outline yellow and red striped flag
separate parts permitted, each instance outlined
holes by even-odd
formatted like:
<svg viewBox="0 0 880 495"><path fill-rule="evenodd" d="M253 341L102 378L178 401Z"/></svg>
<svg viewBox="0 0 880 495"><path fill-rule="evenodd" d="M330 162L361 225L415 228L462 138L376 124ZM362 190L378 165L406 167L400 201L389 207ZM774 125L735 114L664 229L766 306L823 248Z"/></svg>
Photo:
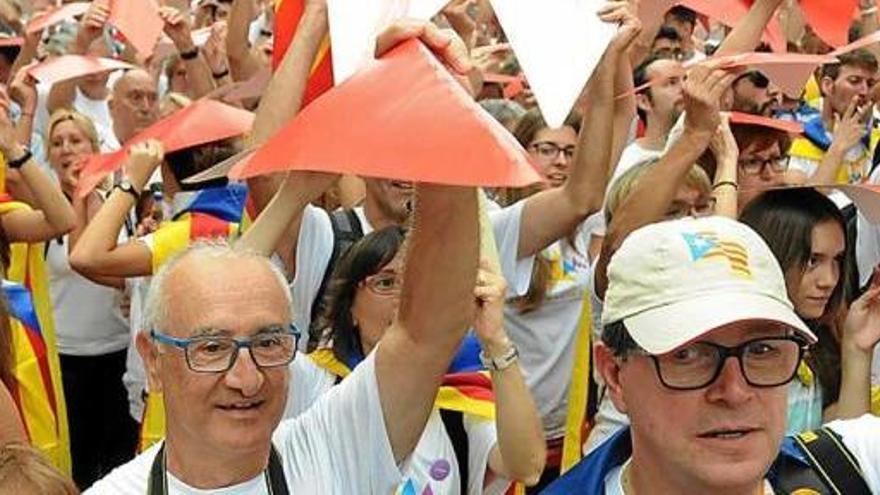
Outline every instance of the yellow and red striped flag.
<svg viewBox="0 0 880 495"><path fill-rule="evenodd" d="M304 10L304 0L275 0L276 13L275 20L273 58L273 68L277 69L294 38ZM332 87L334 83L329 33L322 42L311 70L310 78L303 101L303 106L307 105Z"/></svg>
<svg viewBox="0 0 880 495"><path fill-rule="evenodd" d="M13 371L16 383L11 392L18 408L31 444L43 452L60 471L67 474L71 473L71 464L66 406L63 391L48 284L48 279L43 253L43 243L15 243L10 246L11 257L3 287L10 309L10 318L14 358ZM0 215L12 211L31 208L25 204L14 201L4 193L0 198Z"/></svg>

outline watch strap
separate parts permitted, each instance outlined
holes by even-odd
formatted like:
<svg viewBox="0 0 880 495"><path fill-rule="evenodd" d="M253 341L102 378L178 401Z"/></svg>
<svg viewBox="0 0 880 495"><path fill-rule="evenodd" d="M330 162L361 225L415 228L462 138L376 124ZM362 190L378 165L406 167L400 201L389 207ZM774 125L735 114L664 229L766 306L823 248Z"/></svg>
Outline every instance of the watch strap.
<svg viewBox="0 0 880 495"><path fill-rule="evenodd" d="M7 164L10 169L19 169L33 157L32 153L29 149L25 148L22 156L16 159L11 160L7 161Z"/></svg>

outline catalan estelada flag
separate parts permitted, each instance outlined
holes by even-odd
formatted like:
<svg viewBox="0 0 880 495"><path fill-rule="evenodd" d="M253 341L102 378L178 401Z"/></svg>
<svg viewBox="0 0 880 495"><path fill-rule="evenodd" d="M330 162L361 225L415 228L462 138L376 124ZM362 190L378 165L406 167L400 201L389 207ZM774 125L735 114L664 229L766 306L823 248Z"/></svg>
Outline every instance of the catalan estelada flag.
<svg viewBox="0 0 880 495"><path fill-rule="evenodd" d="M238 184L231 184L224 187L210 188L199 191L175 217L161 225L153 234L153 251L152 264L154 273L175 254L181 252L196 240L223 238L228 239L236 237L240 230L240 223L247 217L246 208L247 191L245 186ZM165 436L164 402L160 393L150 392L147 397L142 421L139 448L141 452L160 440Z"/></svg>
<svg viewBox="0 0 880 495"><path fill-rule="evenodd" d="M470 333L464 340L447 373L444 377L435 402L436 408L471 414L486 419L495 419L494 395L490 378L479 362L478 356L480 348L474 336ZM360 360L354 360L350 363L344 363L335 356L331 348L321 348L309 354L309 358L319 367L340 378L347 377Z"/></svg>
<svg viewBox="0 0 880 495"><path fill-rule="evenodd" d="M15 243L10 246L10 262L3 285L4 292L9 303L14 363L13 370L15 385L11 391L30 442L44 453L59 470L69 475L71 471L71 464L66 406L64 397L47 276L43 254L43 243ZM0 196L0 215L17 210L30 209L26 204L12 201L7 195Z"/></svg>
<svg viewBox="0 0 880 495"><path fill-rule="evenodd" d="M277 69L294 38L304 10L304 0L275 0L276 13L275 18L273 58L273 68ZM303 106L307 105L333 86L334 82L333 76L329 32L322 42L311 70L311 76L303 100Z"/></svg>

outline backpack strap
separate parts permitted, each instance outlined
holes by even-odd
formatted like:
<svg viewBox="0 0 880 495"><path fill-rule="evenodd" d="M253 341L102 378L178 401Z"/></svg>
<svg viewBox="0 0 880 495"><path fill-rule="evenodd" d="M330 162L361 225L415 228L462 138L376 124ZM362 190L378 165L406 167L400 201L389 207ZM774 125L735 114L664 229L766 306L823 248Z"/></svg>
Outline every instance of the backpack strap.
<svg viewBox="0 0 880 495"><path fill-rule="evenodd" d="M802 433L793 438L807 458L814 472L831 491L834 495L871 495L871 492L864 478L860 467L857 461L843 443L838 435L826 427L816 430Z"/></svg>
<svg viewBox="0 0 880 495"><path fill-rule="evenodd" d="M441 409L439 411L447 433L452 443L459 469L460 485L460 493L464 495L468 493L467 491L469 479L469 440L464 427L464 412Z"/></svg>
<svg viewBox="0 0 880 495"><path fill-rule="evenodd" d="M340 258L346 254L351 247L364 236L360 220L353 209L330 211L329 216L333 234L333 249L318 291L312 304L310 314L311 316L307 348L310 352L316 348L320 341L323 329L319 328L319 320L326 307L325 294L336 264Z"/></svg>

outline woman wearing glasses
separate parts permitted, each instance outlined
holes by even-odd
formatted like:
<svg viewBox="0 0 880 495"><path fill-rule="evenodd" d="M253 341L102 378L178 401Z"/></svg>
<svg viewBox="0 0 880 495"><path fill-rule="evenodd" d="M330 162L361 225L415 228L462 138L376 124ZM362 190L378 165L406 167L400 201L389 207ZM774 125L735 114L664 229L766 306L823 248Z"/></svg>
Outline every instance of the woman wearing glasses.
<svg viewBox="0 0 880 495"><path fill-rule="evenodd" d="M844 219L839 208L823 194L811 188L768 191L752 201L742 213L740 220L753 228L764 238L779 262L786 277L788 293L797 313L819 338L818 343L807 355L789 389L788 429L791 434L816 428L828 420L858 417L870 410L870 373L873 349L880 338L880 286L874 285L846 310L845 283L848 278L845 259L848 253Z"/></svg>
<svg viewBox="0 0 880 495"><path fill-rule="evenodd" d="M448 386L442 388L425 430L404 473L404 493L469 494L505 493L511 480L534 484L542 471L545 454L541 426L536 408L522 377L514 353L504 361L489 364L495 400L494 414L487 414L478 406L456 416L459 406L447 397L457 392ZM286 417L297 416L350 373L379 342L393 320L399 304L404 261L399 253L403 253L404 231L398 227L389 227L369 234L353 246L337 265L328 288L326 310L320 321L325 332L318 350L294 361ZM459 374L447 376L447 380L459 379L476 370L474 352L488 348L512 349L502 324L504 281L500 276L484 268L480 272L477 290L497 290L499 304L486 308L474 323L476 340L469 335L451 368ZM472 374L470 385L477 386L485 376Z"/></svg>

